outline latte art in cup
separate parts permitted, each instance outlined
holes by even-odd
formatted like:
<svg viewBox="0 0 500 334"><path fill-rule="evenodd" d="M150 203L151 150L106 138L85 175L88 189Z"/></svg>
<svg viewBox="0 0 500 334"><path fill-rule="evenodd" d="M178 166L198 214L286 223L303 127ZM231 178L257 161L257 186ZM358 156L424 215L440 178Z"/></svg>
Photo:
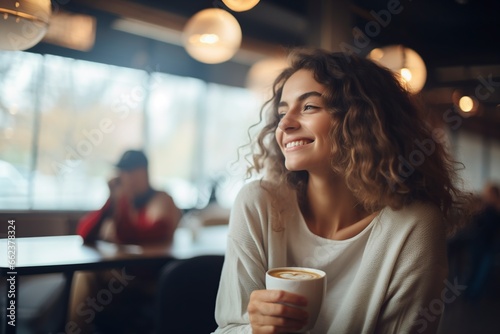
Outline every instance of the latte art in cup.
<svg viewBox="0 0 500 334"><path fill-rule="evenodd" d="M321 308L326 291L326 274L324 271L312 268L302 267L278 267L270 269L266 272L266 289L271 290L282 290L306 297L307 301L307 305L301 308L307 311L309 318L307 324L302 328L293 333L302 333L306 332L314 327Z"/></svg>
<svg viewBox="0 0 500 334"><path fill-rule="evenodd" d="M304 271L286 270L275 270L277 271L272 271L271 270L270 275L278 278L294 280L307 280L316 279L321 277L322 276L316 273Z"/></svg>

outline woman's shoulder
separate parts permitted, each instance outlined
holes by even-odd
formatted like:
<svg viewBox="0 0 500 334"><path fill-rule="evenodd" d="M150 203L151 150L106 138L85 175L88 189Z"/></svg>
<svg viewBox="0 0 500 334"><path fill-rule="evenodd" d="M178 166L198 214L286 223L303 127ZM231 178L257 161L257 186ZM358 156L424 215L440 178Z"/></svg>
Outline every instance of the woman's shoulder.
<svg viewBox="0 0 500 334"><path fill-rule="evenodd" d="M411 232L415 235L422 234L426 234L440 232L444 231L445 226L443 214L438 206L432 203L419 201L415 201L398 209L386 208L381 219L386 221L386 226L391 229L395 234L397 231L404 232Z"/></svg>
<svg viewBox="0 0 500 334"><path fill-rule="evenodd" d="M257 180L255 181L250 181L241 188L236 198L231 210L229 235L234 239L244 242L249 230L252 238L260 240L266 240L270 236L269 232L281 226L282 219L284 211L290 214L290 196L292 201L295 195L289 193L286 196L286 191L282 186L275 183L264 180Z"/></svg>
<svg viewBox="0 0 500 334"><path fill-rule="evenodd" d="M282 198L285 196L290 195L291 190L284 185L276 183L271 181L265 180L259 179L261 180L253 180L247 183L242 187L237 196L236 201L244 201L251 200L257 202L267 202L272 199L274 200Z"/></svg>
<svg viewBox="0 0 500 334"><path fill-rule="evenodd" d="M412 202L412 203L405 205L401 208L397 209L390 209L393 216L400 217L405 217L410 218L416 220L441 220L443 217L442 213L438 206L430 202L416 201Z"/></svg>

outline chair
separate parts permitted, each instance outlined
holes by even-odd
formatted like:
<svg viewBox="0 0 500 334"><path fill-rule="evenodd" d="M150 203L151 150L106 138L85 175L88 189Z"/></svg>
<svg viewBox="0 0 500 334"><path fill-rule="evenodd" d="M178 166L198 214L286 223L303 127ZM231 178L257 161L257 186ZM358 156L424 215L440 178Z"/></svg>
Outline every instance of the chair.
<svg viewBox="0 0 500 334"><path fill-rule="evenodd" d="M224 257L223 255L205 255L183 260L178 260L166 265L162 271L159 282L157 306L156 333L170 333L175 334L190 333L198 333L202 334L210 333L216 329L217 325L214 318L215 304Z"/></svg>
<svg viewBox="0 0 500 334"><path fill-rule="evenodd" d="M17 333L31 334L46 333L56 333L66 317L65 302L67 297L64 291L66 283L66 279L63 274L41 274L43 275L23 276L18 276L18 284L23 287L19 290L16 323ZM5 281L1 281L0 286L1 297L0 300L0 308L4 311L6 307L5 303L6 289ZM0 319L0 333L4 325L4 321L9 319L3 317L3 312L0 312L2 319Z"/></svg>

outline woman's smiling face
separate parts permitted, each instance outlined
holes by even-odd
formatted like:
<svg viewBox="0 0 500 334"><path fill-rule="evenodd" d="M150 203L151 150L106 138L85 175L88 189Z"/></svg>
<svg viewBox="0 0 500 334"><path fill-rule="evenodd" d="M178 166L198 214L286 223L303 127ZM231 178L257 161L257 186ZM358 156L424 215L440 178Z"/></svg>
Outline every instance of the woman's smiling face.
<svg viewBox="0 0 500 334"><path fill-rule="evenodd" d="M331 114L328 112L324 95L326 88L315 80L311 71L302 69L293 74L284 84L278 111L281 120L275 132L276 139L285 157L285 165L288 170L295 171L305 170L309 172L319 172L330 171L331 141L329 134L332 124Z"/></svg>

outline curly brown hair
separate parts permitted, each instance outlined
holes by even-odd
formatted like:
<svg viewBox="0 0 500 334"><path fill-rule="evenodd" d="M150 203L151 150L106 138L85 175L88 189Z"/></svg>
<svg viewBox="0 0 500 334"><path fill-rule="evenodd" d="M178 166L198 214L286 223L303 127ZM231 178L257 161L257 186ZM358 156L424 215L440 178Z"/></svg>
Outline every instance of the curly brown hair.
<svg viewBox="0 0 500 334"><path fill-rule="evenodd" d="M272 98L261 108L261 121L264 125L253 146L252 163L247 172L264 172L274 180L286 183L298 191L299 196L304 196L309 174L304 171L290 171L285 168L284 157L275 139L275 131L279 122L278 107L285 82L297 71L304 69L312 72L316 81L326 87L324 98L332 119L332 126L329 134L331 139L331 169L339 175L343 175L346 184L360 203L369 211L373 212L387 206L397 209L415 200L427 201L438 204L451 228L454 224L450 214L465 211L466 196L455 185L456 177L455 165L440 141L434 139L432 132L424 121L414 98L403 86L395 74L367 59L343 53L331 53L320 49L308 50L301 49L292 51L290 58L290 67L284 70L274 81Z"/></svg>

